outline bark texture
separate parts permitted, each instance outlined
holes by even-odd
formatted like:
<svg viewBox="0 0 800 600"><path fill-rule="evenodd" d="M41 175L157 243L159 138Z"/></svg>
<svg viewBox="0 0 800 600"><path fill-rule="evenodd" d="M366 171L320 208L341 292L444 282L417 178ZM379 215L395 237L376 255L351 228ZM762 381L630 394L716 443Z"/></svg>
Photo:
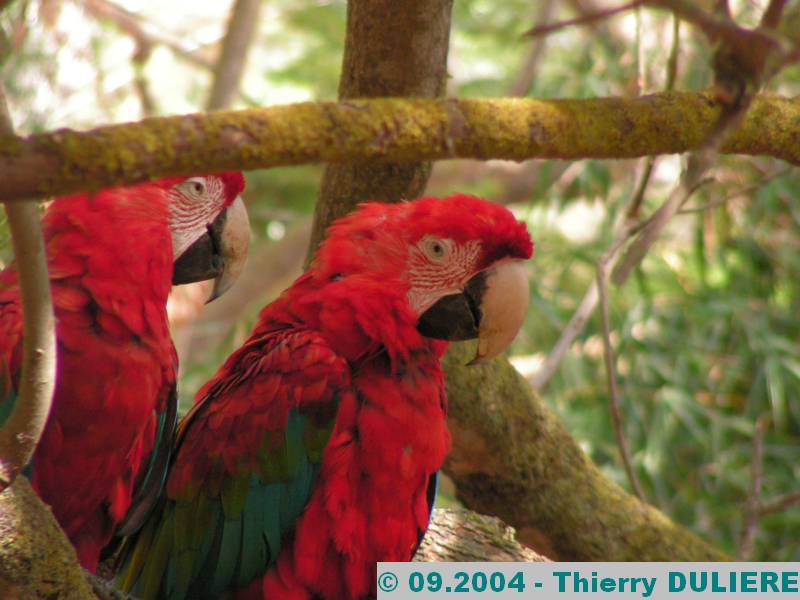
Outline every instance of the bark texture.
<svg viewBox="0 0 800 600"><path fill-rule="evenodd" d="M506 525L499 518L482 515L466 510L436 509L423 542L413 560L424 562L466 562L481 561L504 562L543 562L548 560L516 541L514 529Z"/></svg>
<svg viewBox="0 0 800 600"><path fill-rule="evenodd" d="M529 384L503 357L483 366L465 367L475 353L471 343L452 345L445 359L450 412L448 422L453 438L453 448L444 469L456 485L460 499L472 510L497 516L518 530L519 540L553 559L587 561L712 561L730 559L724 553L707 544L648 504L643 503L606 478L581 450L558 419L532 390Z"/></svg>
<svg viewBox="0 0 800 600"><path fill-rule="evenodd" d="M373 171L364 166L363 175L337 178L339 185L326 184L323 198L336 197L329 216L341 214L347 204L346 185L357 199L415 197L425 178L423 169L407 171L397 163L449 158L509 159L558 158L574 160L590 158L631 158L693 150L707 136L721 110L709 93L671 92L629 99L609 98L578 100L493 99L489 100L425 99L383 99L349 100L338 103L308 103L197 115L145 119L138 123L107 126L85 132L62 130L26 137L0 136L0 201L26 199L137 182L169 175L326 162L364 164L368 161L396 164ZM742 124L722 147L722 152L772 156L800 166L800 99L759 96Z"/></svg>
<svg viewBox="0 0 800 600"><path fill-rule="evenodd" d="M36 496L26 478L20 477L0 495L0 600L22 600L46 598L56 600L96 600L78 563L74 550L61 530L51 512Z"/></svg>
<svg viewBox="0 0 800 600"><path fill-rule="evenodd" d="M5 204L5 209L17 264L23 314L23 355L18 398L11 414L0 429L0 492L10 485L32 457L45 426L52 402L56 370L55 323L45 251L38 206L31 204ZM7 108L4 89L0 83L0 134L13 134L13 128Z"/></svg>

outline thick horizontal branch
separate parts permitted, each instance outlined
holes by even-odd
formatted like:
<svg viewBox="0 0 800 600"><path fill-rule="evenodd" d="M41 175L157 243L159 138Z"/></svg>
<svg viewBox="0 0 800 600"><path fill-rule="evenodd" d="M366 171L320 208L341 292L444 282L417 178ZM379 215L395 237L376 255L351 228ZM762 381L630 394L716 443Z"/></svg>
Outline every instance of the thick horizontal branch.
<svg viewBox="0 0 800 600"><path fill-rule="evenodd" d="M472 100L446 99L392 99L350 100L337 103L306 103L245 110L149 119L136 123L108 126L85 132L63 130L21 138L0 136L0 201L55 195L118 184L127 184L161 176L237 168L248 169L322 162L342 162L372 160L396 162L451 158L506 159L558 158L562 159L627 158L687 151L701 144L713 125L721 108L708 94L682 92L657 94L632 99L610 98L574 100L498 99ZM763 96L756 99L745 121L722 147L722 152L772 156L800 165L800 100Z"/></svg>

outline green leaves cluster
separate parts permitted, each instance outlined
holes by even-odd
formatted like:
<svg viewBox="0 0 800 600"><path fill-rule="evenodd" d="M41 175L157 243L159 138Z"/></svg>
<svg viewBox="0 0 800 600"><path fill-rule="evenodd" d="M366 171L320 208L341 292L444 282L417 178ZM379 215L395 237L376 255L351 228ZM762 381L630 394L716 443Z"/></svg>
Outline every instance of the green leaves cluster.
<svg viewBox="0 0 800 600"><path fill-rule="evenodd" d="M626 431L636 467L650 500L680 522L687 523L730 552L735 552L743 524L743 507L751 488L751 458L756 419L764 414L770 421L764 444L763 502L795 490L799 470L794 459L800 450L800 363L798 359L800 288L800 259L797 254L800 199L798 173L790 172L723 205L702 212L677 216L666 238L650 253L639 272L620 290L612 290L612 311ZM607 392L602 364L599 317L594 316L545 393L596 462L624 486L626 482L607 409ZM590 244L576 243L535 218L534 231L540 226L534 309L529 330L529 342L520 344L528 351L549 351L594 276L594 264L611 240L602 230ZM755 556L765 560L797 560L800 519L796 508L764 518ZM733 186L713 185L692 201L697 207L728 196ZM748 161L730 159L724 167L747 170ZM773 169L779 166L764 162L761 166ZM614 213L613 204L604 231Z"/></svg>

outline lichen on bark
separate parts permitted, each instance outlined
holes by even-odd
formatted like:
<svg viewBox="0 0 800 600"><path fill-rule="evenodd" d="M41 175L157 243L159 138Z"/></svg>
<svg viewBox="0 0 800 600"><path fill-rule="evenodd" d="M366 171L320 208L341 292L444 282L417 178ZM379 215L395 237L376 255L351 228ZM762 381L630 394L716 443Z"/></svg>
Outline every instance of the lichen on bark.
<svg viewBox="0 0 800 600"><path fill-rule="evenodd" d="M0 495L0 600L46 598L56 600L96 600L77 561L75 552L50 511L35 494L26 478L20 477Z"/></svg>
<svg viewBox="0 0 800 600"><path fill-rule="evenodd" d="M484 366L465 367L475 353L470 343L453 344L444 361L450 405L448 422L453 438L453 448L444 469L456 485L459 496L471 510L496 515L517 529L520 540L553 559L600 561L702 561L727 560L727 556L668 518L655 508L640 501L606 478L581 450L561 423L532 390L527 382L503 356Z"/></svg>
<svg viewBox="0 0 800 600"><path fill-rule="evenodd" d="M482 515L463 509L435 509L425 537L414 558L415 561L430 562L465 562L482 561L505 562L543 562L547 559L519 543L516 538L514 529L495 517Z"/></svg>
<svg viewBox="0 0 800 600"><path fill-rule="evenodd" d="M688 151L702 141L721 110L709 93L671 92L626 99L616 98L538 100L532 99L468 99L376 98L298 104L205 114L145 119L141 122L102 127L86 132L62 130L24 137L0 136L0 201L25 199L136 182L168 175L325 162L365 166L374 170L390 162L396 171L408 163L447 158L509 159L556 158L575 160L590 158L627 158ZM800 165L800 100L763 95L756 99L745 121L723 146L722 152L768 155ZM377 187L364 185L371 178L358 176L346 180L375 195ZM424 179L405 175L410 189Z"/></svg>

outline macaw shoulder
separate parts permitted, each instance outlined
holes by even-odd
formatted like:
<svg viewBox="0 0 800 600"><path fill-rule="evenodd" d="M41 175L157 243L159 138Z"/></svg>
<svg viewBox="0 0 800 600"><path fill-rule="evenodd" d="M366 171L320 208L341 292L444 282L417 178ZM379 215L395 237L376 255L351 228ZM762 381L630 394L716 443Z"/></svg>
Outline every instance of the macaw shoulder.
<svg viewBox="0 0 800 600"><path fill-rule="evenodd" d="M20 293L16 271L10 268L0 273L0 355L8 361L10 353L20 344L22 333L22 312L20 304Z"/></svg>
<svg viewBox="0 0 800 600"><path fill-rule="evenodd" d="M0 427L4 423L13 410L16 398L16 389L22 357L22 314L19 299L19 289L17 284L16 273L8 269L0 274Z"/></svg>
<svg viewBox="0 0 800 600"><path fill-rule="evenodd" d="M183 488L218 480L220 467L229 474L237 473L242 469L258 470L257 459L268 436L285 431L292 410L319 424L329 423L335 418L339 400L351 388L351 373L347 362L335 353L319 333L292 327L284 327L267 331L259 330L238 350L232 354L216 375L198 393L195 404L178 427L177 456L168 487L169 495L180 495Z"/></svg>

